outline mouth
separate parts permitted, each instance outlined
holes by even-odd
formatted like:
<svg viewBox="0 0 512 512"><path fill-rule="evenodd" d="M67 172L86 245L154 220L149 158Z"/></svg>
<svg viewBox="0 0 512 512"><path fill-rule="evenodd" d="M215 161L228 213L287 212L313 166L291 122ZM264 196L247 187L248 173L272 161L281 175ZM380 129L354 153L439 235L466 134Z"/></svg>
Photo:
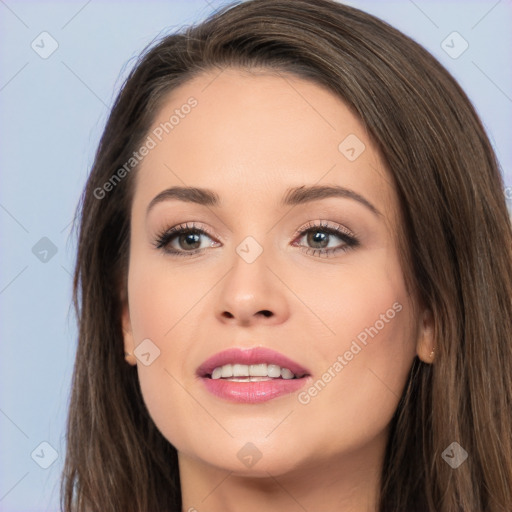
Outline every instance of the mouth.
<svg viewBox="0 0 512 512"><path fill-rule="evenodd" d="M207 360L197 369L196 374L201 378L209 392L218 397L230 401L249 403L255 403L269 400L285 394L289 394L303 387L310 376L310 372L299 364L280 353L263 347L256 347L251 349L229 349L213 356Z"/></svg>

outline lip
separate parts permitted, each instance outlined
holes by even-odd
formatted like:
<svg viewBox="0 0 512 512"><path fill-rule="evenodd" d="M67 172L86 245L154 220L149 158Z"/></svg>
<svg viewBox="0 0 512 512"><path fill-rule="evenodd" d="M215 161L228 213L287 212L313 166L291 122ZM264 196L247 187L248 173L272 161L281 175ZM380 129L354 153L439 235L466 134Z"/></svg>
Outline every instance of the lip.
<svg viewBox="0 0 512 512"><path fill-rule="evenodd" d="M196 373L204 384L206 389L215 396L231 402L250 404L264 402L288 394L294 393L307 384L311 379L310 371L299 364L285 356L273 350L262 347L256 347L249 349L232 348L216 354L208 359L198 367ZM274 364L287 368L297 375L305 375L301 378L287 379L274 379L266 381L250 382L234 382L222 379L213 379L209 377L214 368L231 363L235 363L248 365L261 363Z"/></svg>

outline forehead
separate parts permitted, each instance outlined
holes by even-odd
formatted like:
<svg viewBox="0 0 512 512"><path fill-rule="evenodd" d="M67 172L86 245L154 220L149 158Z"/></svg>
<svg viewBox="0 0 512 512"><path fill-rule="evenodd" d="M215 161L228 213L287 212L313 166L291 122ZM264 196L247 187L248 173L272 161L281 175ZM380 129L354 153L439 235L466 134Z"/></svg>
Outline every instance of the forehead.
<svg viewBox="0 0 512 512"><path fill-rule="evenodd" d="M354 189L371 198L373 203L393 203L395 199L382 159L361 122L341 99L321 85L286 73L275 74L264 70L252 72L229 68L205 72L175 89L166 97L147 136L152 139L152 148L138 166L135 201L148 204L156 194L173 185L203 187L217 190L223 202L236 199L245 203L277 202L288 187L310 184L336 184Z"/></svg>

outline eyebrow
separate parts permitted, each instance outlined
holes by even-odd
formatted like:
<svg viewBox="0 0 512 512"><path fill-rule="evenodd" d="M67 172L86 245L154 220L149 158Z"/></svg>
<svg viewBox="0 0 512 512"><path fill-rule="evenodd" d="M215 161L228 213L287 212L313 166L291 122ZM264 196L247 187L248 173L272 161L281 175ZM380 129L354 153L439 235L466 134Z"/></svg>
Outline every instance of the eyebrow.
<svg viewBox="0 0 512 512"><path fill-rule="evenodd" d="M317 185L309 186L303 185L303 186L292 188L287 190L281 202L281 206L293 206L333 197L346 198L354 200L365 206L368 209L376 216L382 216L382 214L374 205L361 195L350 189L340 186L335 185L329 186L321 186ZM212 207L216 207L220 206L220 196L214 191L209 189L194 187L186 187L176 186L164 190L152 199L147 208L146 216L155 205L161 202L173 199L196 204Z"/></svg>

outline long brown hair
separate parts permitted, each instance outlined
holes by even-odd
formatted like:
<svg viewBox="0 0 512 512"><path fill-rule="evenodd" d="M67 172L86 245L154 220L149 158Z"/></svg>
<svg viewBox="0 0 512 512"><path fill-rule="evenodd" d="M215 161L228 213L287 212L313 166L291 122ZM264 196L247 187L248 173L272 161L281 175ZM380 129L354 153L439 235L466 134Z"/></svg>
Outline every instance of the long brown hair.
<svg viewBox="0 0 512 512"><path fill-rule="evenodd" d="M165 37L145 50L124 84L108 119L76 217L80 221L78 250L74 281L74 304L80 326L67 428L67 450L61 489L61 502L64 512L146 512L182 510L176 449L161 435L145 408L135 369L124 361L120 308L126 299L130 214L136 167L106 193L97 193L141 144L162 101L172 89L204 71L229 67L260 68L291 73L327 87L353 109L382 153L400 201L400 242L404 273L418 300L432 311L435 324L436 358L433 366L414 359L409 379L392 422L383 471L379 512L503 512L512 510L512 282L512 235L498 163L484 128L467 96L448 72L421 46L384 22L364 12L329 0L253 0L226 6L201 23ZM469 454L467 460L455 470L444 461L441 453L455 441Z"/></svg>

